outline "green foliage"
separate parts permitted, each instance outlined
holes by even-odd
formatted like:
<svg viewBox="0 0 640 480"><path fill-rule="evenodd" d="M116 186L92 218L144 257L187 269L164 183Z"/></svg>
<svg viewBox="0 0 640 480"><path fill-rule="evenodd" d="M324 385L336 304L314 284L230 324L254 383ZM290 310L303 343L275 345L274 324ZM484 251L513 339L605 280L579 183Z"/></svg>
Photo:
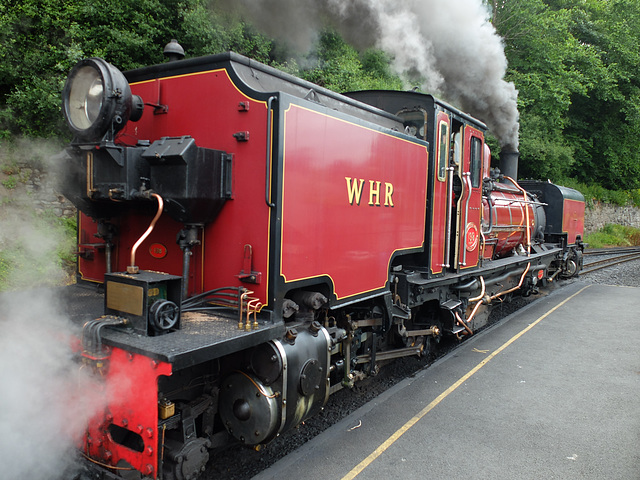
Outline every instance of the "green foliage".
<svg viewBox="0 0 640 480"><path fill-rule="evenodd" d="M550 179L555 180L568 176L574 160L572 147L563 136L560 129L550 130L545 118L532 114L521 118L520 158L518 174L520 178Z"/></svg>
<svg viewBox="0 0 640 480"><path fill-rule="evenodd" d="M100 2L89 0L25 0L18 2L0 1L0 138L12 134L45 137L58 136L65 133L60 106L60 96L66 76L73 65L82 58L94 56L102 57L122 70L163 62L163 46L173 38L179 38L188 55L195 56L234 50L262 61L268 61L272 42L242 22L225 23L225 19L208 9L206 0L107 0Z"/></svg>
<svg viewBox="0 0 640 480"><path fill-rule="evenodd" d="M11 175L5 179L1 182L3 186L7 189L12 190L10 189L15 189L17 185L17 181L15 176Z"/></svg>
<svg viewBox="0 0 640 480"><path fill-rule="evenodd" d="M402 88L402 81L390 71L390 61L387 55L379 50L370 49L361 54L333 30L326 30L321 33L317 48L307 57L306 61L314 66L309 69L296 72L292 72L312 82L338 92L373 89L387 89L396 90Z"/></svg>
<svg viewBox="0 0 640 480"><path fill-rule="evenodd" d="M574 178L565 177L560 179L557 183L570 188L580 191L584 196L588 207L597 203L603 203L621 206L631 206L640 207L640 189L628 190L609 190L596 183L592 183L586 184Z"/></svg>
<svg viewBox="0 0 640 480"><path fill-rule="evenodd" d="M568 2L567 7L571 7L572 17L571 29L574 36L592 52L602 65L592 76L592 83L585 95L575 95L568 115L571 120L567 133L574 138L598 138L580 150L573 173L583 181L596 181L609 188L620 188L637 189L640 185L640 152L638 148L637 134L640 129L640 80L637 75L640 68L640 52L637 47L640 28L640 5L637 1L621 0L614 1L591 0L583 2ZM590 66L581 64L585 69Z"/></svg>
<svg viewBox="0 0 640 480"><path fill-rule="evenodd" d="M600 248L612 246L636 246L640 245L640 229L634 227L611 224L607 224L603 228L596 232L589 234L585 237L585 242L588 243L590 248Z"/></svg>
<svg viewBox="0 0 640 480"><path fill-rule="evenodd" d="M556 180L570 173L575 159L575 148L564 134L568 119L567 114L574 92L585 92L584 75L580 70L575 68L569 59L580 54L580 45L568 30L569 14L566 10L551 11L542 0L514 0L500 3L501 7L494 10L494 26L507 41L505 50L509 63L508 78L514 82L519 92L518 103L521 118L520 131L520 161L519 174L524 177Z"/></svg>
<svg viewBox="0 0 640 480"><path fill-rule="evenodd" d="M519 108L521 116L521 172L526 176L557 181L563 177L572 176L584 183L596 183L613 190L640 188L640 151L636 134L640 129L640 52L637 47L640 29L640 3L634 0L511 0L507 2L492 2L494 26L505 39L505 49L509 63L509 77L519 91Z"/></svg>

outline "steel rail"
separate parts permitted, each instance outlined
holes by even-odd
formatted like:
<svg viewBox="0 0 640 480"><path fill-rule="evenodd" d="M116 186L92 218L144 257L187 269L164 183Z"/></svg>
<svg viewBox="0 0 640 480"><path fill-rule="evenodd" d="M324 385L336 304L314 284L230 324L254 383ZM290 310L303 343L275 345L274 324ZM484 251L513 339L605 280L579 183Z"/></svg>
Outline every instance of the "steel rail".
<svg viewBox="0 0 640 480"><path fill-rule="evenodd" d="M636 260L640 260L640 253L634 253L600 261L591 263L585 266L590 268L585 268L579 273L582 275L591 273L595 271L610 267L616 265Z"/></svg>

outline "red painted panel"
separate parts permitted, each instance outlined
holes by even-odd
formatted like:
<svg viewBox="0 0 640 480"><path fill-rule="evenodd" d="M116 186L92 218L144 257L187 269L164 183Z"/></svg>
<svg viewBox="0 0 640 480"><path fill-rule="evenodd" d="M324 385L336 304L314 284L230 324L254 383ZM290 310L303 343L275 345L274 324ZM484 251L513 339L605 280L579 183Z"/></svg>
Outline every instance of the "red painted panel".
<svg viewBox="0 0 640 480"><path fill-rule="evenodd" d="M168 114L154 115L151 108L147 108L140 122L128 125L127 133L139 138L155 140L163 136L192 135L198 146L222 150L233 155L233 198L226 203L216 220L205 227L202 246L195 249L203 253L195 262L199 263L203 275L197 286L204 291L219 287L243 285L253 291L263 304L268 304L267 291L269 249L269 209L265 202L265 175L267 124L267 113L266 102L256 100L242 93L233 83L225 69L166 78L132 85L132 93L140 95L147 101L168 106ZM253 270L262 273L259 285L242 283L237 277L243 268L244 248L246 244L251 245L253 254ZM240 131L249 131L249 140L241 142L232 136ZM248 103L250 109L246 110L239 107L240 102Z"/></svg>
<svg viewBox="0 0 640 480"><path fill-rule="evenodd" d="M464 174L462 178L463 186L463 194L458 204L461 213L458 228L459 241L458 246L458 256L459 268L463 269L477 266L479 260L479 239L481 224L482 196L482 182L479 187L472 187L471 178L469 174L470 170L470 162L471 140L474 137L481 139L480 152L484 152L484 138L482 132L468 125L464 129L464 136L463 159L461 167Z"/></svg>
<svg viewBox="0 0 640 480"><path fill-rule="evenodd" d="M203 244L194 248L191 263L190 294L219 287L243 285L255 292L263 304L268 303L267 292L269 247L269 209L265 202L265 174L267 127L267 104L244 95L233 83L225 69L146 81L132 85L132 92L142 97L145 102L166 105L167 113L155 114L152 107L147 106L139 123L129 122L118 140L133 146L137 140L155 141L164 136L191 135L198 146L221 150L233 155L233 199L227 201L217 219L204 227L201 238ZM178 275L182 275L182 253L176 242L176 235L183 225L174 221L165 214L160 219L154 231L138 250L136 262L141 269L150 269ZM129 214L117 221L121 230L113 254L112 271L123 271L129 263L130 249L150 223L152 216ZM80 258L80 271L87 280L102 281L105 270L104 247L87 247L93 254L93 260ZM244 248L247 244L252 246L253 258L252 269L262 274L260 284L245 284L236 277L244 267ZM80 243L102 243L93 236L97 228L91 219L82 216ZM152 243L159 243L166 247L167 255L162 258L155 258L148 252ZM239 141L232 135L240 130L249 132L249 141ZM248 110L239 108L240 101L250 106Z"/></svg>
<svg viewBox="0 0 640 480"><path fill-rule="evenodd" d="M172 369L170 364L154 361L145 356L129 353L114 347L108 359L104 361L105 371L102 375L104 379L104 391L95 393L102 399L117 399L117 401L108 401L104 413L89 423L89 427L85 436L83 449L90 458L108 465L116 465L121 459L125 460L134 468L153 478L157 478L158 466L158 456L162 435L158 430L158 392L157 385L158 377L162 375L171 375ZM137 444L135 449L130 448L113 439L110 430L112 424L119 429L129 430L141 438L143 444Z"/></svg>
<svg viewBox="0 0 640 480"><path fill-rule="evenodd" d="M433 176L432 191L432 210L430 244L431 253L430 258L430 268L432 273L437 274L442 272L444 265L449 263L449 259L445 259L445 250L447 215L447 181L449 177L449 172L445 171L445 181L441 181L438 177L438 164L441 152L440 131L440 126L442 122L447 128L447 146L445 167L448 167L448 148L450 133L450 123L449 116L444 112L438 112L436 123L436 134L435 136L436 144L433 148L435 152L432 163L435 169Z"/></svg>
<svg viewBox="0 0 640 480"><path fill-rule="evenodd" d="M424 242L428 152L425 146L353 124L292 104L285 114L284 171L282 201L282 254L281 271L287 282L327 275L332 279L336 295L339 299L383 288L388 280L389 263L393 253L404 249L421 248Z"/></svg>
<svg viewBox="0 0 640 480"><path fill-rule="evenodd" d="M563 224L562 231L568 234L568 244L574 244L578 235L583 237L584 233L584 222L585 202L576 200L566 199L564 200L563 217Z"/></svg>

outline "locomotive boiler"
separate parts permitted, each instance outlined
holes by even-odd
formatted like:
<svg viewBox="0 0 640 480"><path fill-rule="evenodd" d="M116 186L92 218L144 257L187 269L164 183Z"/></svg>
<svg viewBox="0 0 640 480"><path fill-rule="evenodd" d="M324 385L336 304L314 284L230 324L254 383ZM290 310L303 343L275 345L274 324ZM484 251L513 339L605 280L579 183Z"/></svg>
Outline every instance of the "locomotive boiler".
<svg viewBox="0 0 640 480"><path fill-rule="evenodd" d="M428 355L444 335L462 338L486 324L489 307L516 294L529 295L557 277L576 275L581 265L584 201L578 192L544 182L522 183L491 168L484 123L431 96L413 92L366 91L340 95L233 53L168 62L123 73L100 58L84 59L71 70L63 94L63 112L75 138L58 160L65 175L63 192L79 209L78 284L69 288L71 316L84 325L79 351L84 364L100 374L106 391L117 391L106 408L87 425L81 448L96 478L194 479L204 470L211 450L233 443L258 447L322 409L330 394L378 371L379 366L395 357Z"/></svg>

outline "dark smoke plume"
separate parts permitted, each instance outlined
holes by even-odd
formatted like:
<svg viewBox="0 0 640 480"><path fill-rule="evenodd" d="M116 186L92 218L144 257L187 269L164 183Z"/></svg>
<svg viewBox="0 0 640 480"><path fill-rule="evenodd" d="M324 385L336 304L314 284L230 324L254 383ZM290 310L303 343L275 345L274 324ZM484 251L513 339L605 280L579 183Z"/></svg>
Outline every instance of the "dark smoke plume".
<svg viewBox="0 0 640 480"><path fill-rule="evenodd" d="M489 21L489 12L480 0L457 0L451 3L438 0L405 0L401 2L390 0L220 0L219 6L249 17L251 22L268 34L304 51L309 49L317 37L319 30L327 26L333 27L349 42L358 48L377 47L389 53L393 59L393 67L411 86L419 82L423 90L443 97L448 101L486 122L501 144L518 148L518 129L517 92L513 84L504 81L507 65L502 41Z"/></svg>

